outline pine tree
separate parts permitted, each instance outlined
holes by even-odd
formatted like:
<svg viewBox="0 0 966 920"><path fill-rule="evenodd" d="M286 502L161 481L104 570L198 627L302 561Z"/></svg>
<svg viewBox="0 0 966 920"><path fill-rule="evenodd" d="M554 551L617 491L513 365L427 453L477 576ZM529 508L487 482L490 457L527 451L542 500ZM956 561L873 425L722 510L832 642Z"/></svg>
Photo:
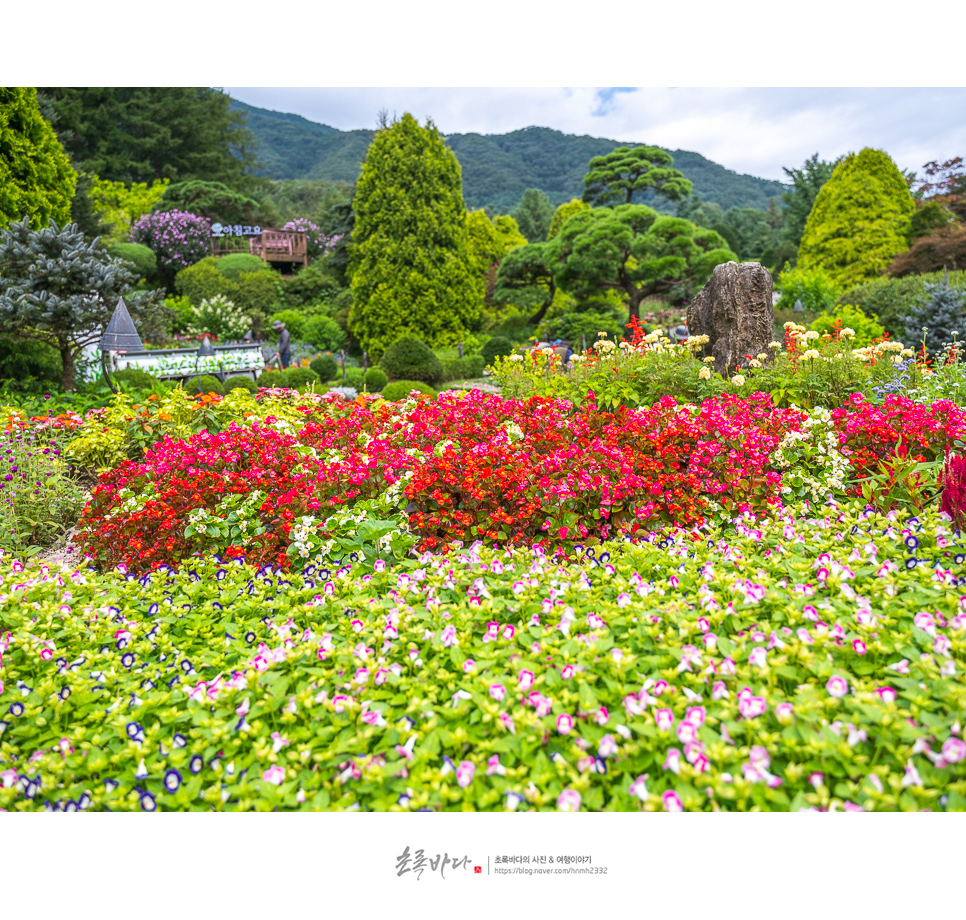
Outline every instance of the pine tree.
<svg viewBox="0 0 966 920"><path fill-rule="evenodd" d="M53 220L48 227L38 231L30 228L28 218L0 232L0 333L48 344L59 352L62 360L62 383L65 391L73 391L76 360L84 347L98 341L120 297L125 297L133 319L151 322L166 309L159 303L163 292L133 293L130 285L136 280L123 260L111 258L98 241L88 242L75 224L60 228Z"/></svg>
<svg viewBox="0 0 966 920"><path fill-rule="evenodd" d="M545 241L553 216L553 207L547 195L539 189L530 188L525 191L519 203L511 215L516 222L519 229L529 243Z"/></svg>
<svg viewBox="0 0 966 920"><path fill-rule="evenodd" d="M388 346L408 333L433 346L455 344L477 325L482 315L484 288L470 252L459 164L430 120L424 128L408 112L400 120L378 131L366 155L354 200L355 217L349 267L353 304L349 319L350 329L372 360L377 360Z"/></svg>
<svg viewBox="0 0 966 920"><path fill-rule="evenodd" d="M35 88L0 87L0 228L27 217L34 228L42 227L51 219L61 222L69 221L71 204L77 177L52 127L41 115Z"/></svg>
<svg viewBox="0 0 966 920"><path fill-rule="evenodd" d="M889 156L884 152L867 148L856 154L850 154L837 166L818 194L805 226L798 255L798 267L805 269L818 267L827 271L833 280L845 287L853 285L883 273L895 255L907 248L907 238L914 207L914 202L904 178Z"/></svg>
<svg viewBox="0 0 966 920"><path fill-rule="evenodd" d="M558 235L564 224L570 217L581 211L589 209L590 206L577 197L568 202L560 205L556 210L553 215L547 235L547 241L552 240Z"/></svg>
<svg viewBox="0 0 966 920"><path fill-rule="evenodd" d="M956 289L949 284L948 272L944 272L942 280L935 284L924 283L925 294L905 318L906 343L925 343L928 354L934 356L939 353L945 344L952 344L954 339L961 345L966 342L966 291Z"/></svg>

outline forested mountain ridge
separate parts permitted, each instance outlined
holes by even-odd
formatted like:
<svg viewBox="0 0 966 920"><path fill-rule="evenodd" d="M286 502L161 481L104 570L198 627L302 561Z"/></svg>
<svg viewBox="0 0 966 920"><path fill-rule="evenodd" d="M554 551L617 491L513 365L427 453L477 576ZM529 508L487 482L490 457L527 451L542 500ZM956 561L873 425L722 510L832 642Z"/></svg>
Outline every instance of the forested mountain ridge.
<svg viewBox="0 0 966 920"><path fill-rule="evenodd" d="M507 212L517 204L527 187L543 190L555 206L583 194L583 179L590 158L608 153L625 142L603 138L569 135L546 127L529 127L504 134L484 135L475 133L447 135L446 140L462 167L464 200L470 210L488 206L498 212ZM261 174L276 179L314 179L355 181L375 131L362 129L343 131L295 115L260 109L234 100L233 106L247 113L249 127L257 142L256 154L264 164ZM718 203L724 211L731 207L767 208L769 199L788 189L783 183L738 173L691 151L673 150L674 164L693 184L693 194L704 200ZM673 211L673 204L666 203L661 209Z"/></svg>

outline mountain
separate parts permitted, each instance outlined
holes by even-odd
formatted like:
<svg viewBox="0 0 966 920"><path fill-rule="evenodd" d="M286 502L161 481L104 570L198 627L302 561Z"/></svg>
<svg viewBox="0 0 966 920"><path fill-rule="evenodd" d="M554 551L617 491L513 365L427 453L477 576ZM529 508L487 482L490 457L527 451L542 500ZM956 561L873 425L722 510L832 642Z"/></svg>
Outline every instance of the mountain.
<svg viewBox="0 0 966 920"><path fill-rule="evenodd" d="M527 188L543 189L555 206L583 194L583 176L592 157L602 155L627 142L567 134L545 127L529 127L504 134L482 135L477 133L446 135L446 140L462 166L464 200L469 210L488 206L500 213L514 208ZM276 179L308 179L356 181L374 130L343 131L294 115L262 109L236 101L232 105L247 114L249 127L258 144L257 153L264 165L260 174ZM778 196L788 188L783 183L734 172L693 151L671 150L675 165L693 184L693 194L705 200L716 202L725 210L734 206L767 209L769 198ZM674 204L644 198L640 200L665 210L673 210Z"/></svg>

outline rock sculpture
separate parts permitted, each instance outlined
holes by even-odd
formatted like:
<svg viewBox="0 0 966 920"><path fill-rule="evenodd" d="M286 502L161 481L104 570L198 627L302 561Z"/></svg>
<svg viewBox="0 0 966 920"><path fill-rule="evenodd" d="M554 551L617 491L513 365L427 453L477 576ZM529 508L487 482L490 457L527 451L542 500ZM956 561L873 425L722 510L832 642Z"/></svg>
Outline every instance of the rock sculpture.
<svg viewBox="0 0 966 920"><path fill-rule="evenodd" d="M774 316L771 275L761 264L729 262L716 266L711 278L691 302L687 312L688 331L691 336L707 335L710 339L701 352L700 357L714 356L714 370L723 376L730 376L740 367L747 367L750 360L763 353L771 356L769 345L773 337Z"/></svg>

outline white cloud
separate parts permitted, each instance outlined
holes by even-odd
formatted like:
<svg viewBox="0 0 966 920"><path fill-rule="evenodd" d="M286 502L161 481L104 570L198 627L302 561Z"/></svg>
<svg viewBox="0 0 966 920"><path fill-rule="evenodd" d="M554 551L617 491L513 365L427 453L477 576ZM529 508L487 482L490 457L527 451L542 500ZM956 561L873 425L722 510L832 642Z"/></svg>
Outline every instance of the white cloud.
<svg viewBox="0 0 966 920"><path fill-rule="evenodd" d="M736 171L784 181L783 166L798 166L816 151L825 160L869 146L886 150L902 169L919 169L925 161L966 154L966 88L647 88L610 90L595 88L350 88L225 88L232 96L253 105L289 112L344 130L374 127L379 109L411 113L421 120L431 117L443 133L503 133L532 125L551 127L561 131L696 151Z"/></svg>

